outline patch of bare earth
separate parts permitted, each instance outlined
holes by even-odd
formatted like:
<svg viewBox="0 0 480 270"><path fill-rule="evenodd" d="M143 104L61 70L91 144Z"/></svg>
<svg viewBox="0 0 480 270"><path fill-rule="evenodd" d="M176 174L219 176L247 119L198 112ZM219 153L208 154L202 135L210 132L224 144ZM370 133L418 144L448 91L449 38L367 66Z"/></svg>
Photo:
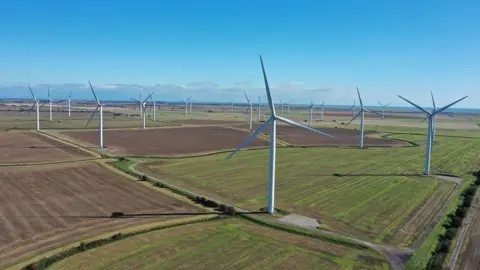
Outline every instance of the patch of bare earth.
<svg viewBox="0 0 480 270"><path fill-rule="evenodd" d="M142 155L157 156L183 156L216 152L224 150L236 148L248 138L249 133L228 128L213 126L199 127L168 128L160 129L132 130L108 130L104 132L104 142L106 147L110 149L113 153L120 155L131 155L138 156ZM97 143L98 139L98 133L94 131L63 132L63 134L78 140L91 144ZM256 139L249 144L247 148L256 148L268 146L268 141Z"/></svg>
<svg viewBox="0 0 480 270"><path fill-rule="evenodd" d="M134 225L169 219L179 218L179 216L166 216L158 215L151 217L123 218L113 219L109 217L112 212L122 212L134 214L146 213L150 214L181 213L199 213L197 208L159 193L125 178L95 163L73 165L41 166L27 168L21 168L5 167L0 169L0 183L2 187L0 191L0 268L11 263L39 252L48 250L86 238Z"/></svg>
<svg viewBox="0 0 480 270"><path fill-rule="evenodd" d="M49 138L37 133L31 132L0 132L0 163L7 164L43 162L49 162L71 160L81 159L89 156L89 154L75 147L67 145Z"/></svg>
<svg viewBox="0 0 480 270"><path fill-rule="evenodd" d="M313 133L309 131L295 127L282 125L277 125L277 139L281 140L290 144L300 146L320 146L324 145L331 146L355 146L359 145L360 139L360 130L356 130L333 128L316 128L316 129L335 137L335 139ZM367 146L404 146L408 144L403 142L382 138L369 137L369 134L376 133L372 131L365 131L364 144ZM269 125L262 133L266 134L270 133ZM239 126L234 126L247 129L249 125L243 125ZM258 125L254 125L254 129L258 128Z"/></svg>

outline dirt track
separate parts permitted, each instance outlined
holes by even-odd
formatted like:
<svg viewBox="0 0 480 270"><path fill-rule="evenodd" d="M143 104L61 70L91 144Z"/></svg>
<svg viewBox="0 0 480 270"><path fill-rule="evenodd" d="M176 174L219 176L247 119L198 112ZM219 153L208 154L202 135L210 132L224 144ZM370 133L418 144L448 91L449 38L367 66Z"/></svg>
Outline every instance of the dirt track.
<svg viewBox="0 0 480 270"><path fill-rule="evenodd" d="M236 148L248 138L249 133L227 128L211 126L212 127L190 127L138 130L117 130L105 131L104 136L104 145L118 155L136 155L165 156L179 156L206 153ZM95 131L79 131L75 132L63 132L63 134L92 145L96 145L98 140L98 133ZM268 146L268 141L257 139L248 144L250 148L260 147L264 147Z"/></svg>
<svg viewBox="0 0 480 270"><path fill-rule="evenodd" d="M281 125L277 125L277 138L290 144L301 146L317 146L326 145L331 146L335 145L346 146L355 146L359 145L360 137L360 131L358 130L341 129L331 128L316 128L319 130L335 137L335 140L325 136L318 135L312 132L295 127ZM407 143L381 138L372 138L367 135L372 134L376 132L367 131L365 133L364 142L365 146L403 146ZM270 129L268 126L262 133L270 134ZM248 125L235 126L247 129ZM254 125L254 129L258 128L258 125Z"/></svg>
<svg viewBox="0 0 480 270"><path fill-rule="evenodd" d="M87 237L137 224L172 218L178 218L178 216L162 216L151 218L112 219L108 217L111 212L118 211L135 214L140 213L197 213L198 209L149 189L108 170L97 164L82 164L78 165L44 166L31 168L0 168L0 183L2 187L0 191L0 268L21 258Z"/></svg>
<svg viewBox="0 0 480 270"><path fill-rule="evenodd" d="M190 119L188 120L178 120L166 121L169 123L176 124L195 125L221 125L238 124L243 122L245 121L239 122L241 121L234 121L220 120L200 119Z"/></svg>
<svg viewBox="0 0 480 270"><path fill-rule="evenodd" d="M73 160L89 156L87 153L77 148L68 146L64 144L41 135L37 133L29 132L0 132L0 163L7 164L42 162Z"/></svg>

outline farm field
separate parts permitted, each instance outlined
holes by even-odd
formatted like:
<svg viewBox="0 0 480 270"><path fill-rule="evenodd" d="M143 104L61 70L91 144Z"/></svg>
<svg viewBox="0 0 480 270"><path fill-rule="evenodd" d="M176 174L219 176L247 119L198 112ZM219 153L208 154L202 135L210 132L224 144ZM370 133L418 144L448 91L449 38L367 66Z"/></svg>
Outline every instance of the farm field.
<svg viewBox="0 0 480 270"><path fill-rule="evenodd" d="M72 147L34 132L0 132L0 164L14 164L40 162L48 162L83 159L90 156L89 154L82 150L74 147Z"/></svg>
<svg viewBox="0 0 480 270"><path fill-rule="evenodd" d="M153 214L178 213L198 213L199 209L150 189L111 171L96 163L83 163L29 167L5 167L0 169L0 182L2 186L0 194L0 268L9 264L37 253L109 231L139 224L167 219L179 218L179 216L157 216L149 218L110 219L110 214L117 211L134 214L146 213Z"/></svg>
<svg viewBox="0 0 480 270"><path fill-rule="evenodd" d="M110 244L78 254L54 264L50 269L183 269L212 269L222 267L233 269L247 268L290 269L384 269L388 268L381 255L369 250L363 250L339 245L275 230L271 230L240 219L231 219L212 221L161 230L140 235Z"/></svg>
<svg viewBox="0 0 480 270"><path fill-rule="evenodd" d="M280 208L321 220L335 231L385 244L400 246L408 246L420 235L454 189L455 183L422 176L425 155L424 136L403 134L392 137L417 142L422 147L352 149L312 148L277 148L277 168L276 205ZM268 178L268 150L242 151L229 161L224 160L228 154L221 154L203 157L170 160L166 159L146 165L140 165L137 169L183 188L233 203L245 209L256 210L266 206ZM433 147L432 172L467 176L480 162L480 141L476 139L450 138L437 136Z"/></svg>
<svg viewBox="0 0 480 270"><path fill-rule="evenodd" d="M327 138L329 137L319 135L312 132L295 127L283 125L277 125L277 139L296 146L321 146L323 145L332 146L336 145L341 146L358 146L360 139L360 130L347 129L320 127L318 127L319 130L335 137L335 139ZM368 137L376 132L365 131L364 143L366 147L371 146L405 146L409 144L403 142L377 137ZM270 128L269 125L262 133L270 135ZM248 129L249 125L238 125L234 127L239 127L243 129ZM258 125L253 125L254 130L260 126Z"/></svg>
<svg viewBox="0 0 480 270"><path fill-rule="evenodd" d="M105 146L111 149L112 154L121 155L132 155L137 156L141 155L154 156L177 156L208 153L236 148L239 145L249 136L249 133L228 128L213 126L206 126L204 127L194 127L172 128L137 130L126 130L104 131L104 138ZM75 139L77 142L85 142L93 146L98 144L98 132L92 131L74 131L61 133ZM253 148L264 147L268 146L268 140L256 139L250 143L248 147Z"/></svg>
<svg viewBox="0 0 480 270"><path fill-rule="evenodd" d="M480 207L476 209L477 212L473 224L470 225L470 229L468 233L468 237L466 237L465 242L467 243L465 248L460 255L457 262L457 269L478 269L480 266Z"/></svg>

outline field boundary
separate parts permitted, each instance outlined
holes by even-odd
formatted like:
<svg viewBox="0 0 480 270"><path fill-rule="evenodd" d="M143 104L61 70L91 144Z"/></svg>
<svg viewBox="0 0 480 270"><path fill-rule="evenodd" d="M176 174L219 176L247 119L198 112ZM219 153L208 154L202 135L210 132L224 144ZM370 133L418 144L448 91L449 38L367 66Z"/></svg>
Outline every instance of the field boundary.
<svg viewBox="0 0 480 270"><path fill-rule="evenodd" d="M94 157L102 158L102 155L94 151L93 151L81 146L69 141L64 140L55 136L54 136L42 131L37 132L37 133L49 139L54 140L65 145L66 145L77 148L81 151L82 151Z"/></svg>
<svg viewBox="0 0 480 270"><path fill-rule="evenodd" d="M225 219L230 217L221 216L211 213L213 215L192 217L146 224L106 233L57 248L34 256L21 262L16 263L5 268L10 270L17 269L29 269L29 266L34 266L38 270L45 269L49 266L57 262L82 252L99 247L124 239L150 232L176 227L210 221L220 219Z"/></svg>

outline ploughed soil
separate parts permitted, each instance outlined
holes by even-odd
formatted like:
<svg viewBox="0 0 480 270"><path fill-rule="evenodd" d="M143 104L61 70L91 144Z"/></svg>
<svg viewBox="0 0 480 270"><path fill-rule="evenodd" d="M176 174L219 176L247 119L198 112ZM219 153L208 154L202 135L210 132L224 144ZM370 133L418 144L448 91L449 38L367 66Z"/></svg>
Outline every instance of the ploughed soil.
<svg viewBox="0 0 480 270"><path fill-rule="evenodd" d="M236 124L243 123L246 121L235 121L219 120L203 119L205 120L199 119L189 119L187 120L177 120L167 121L168 123L175 124L195 125L223 125Z"/></svg>
<svg viewBox="0 0 480 270"><path fill-rule="evenodd" d="M2 187L0 191L0 268L19 260L40 252L45 251L89 237L134 225L181 217L176 215L170 216L161 214L182 214L199 212L197 208L162 194L125 178L95 163L83 163L81 164L66 164L51 166L19 167L8 167L0 168L0 183ZM151 217L110 218L110 214L117 211L132 214L159 214Z"/></svg>
<svg viewBox="0 0 480 270"><path fill-rule="evenodd" d="M224 127L214 126L206 126L202 127L182 127L155 129L137 130L108 130L104 131L104 145L117 155L144 156L182 156L211 153L230 149L234 149L241 145L248 137L249 133ZM70 132L63 132L63 134L90 145L98 145L98 131L74 131ZM246 148L259 148L268 146L268 141L256 138Z"/></svg>
<svg viewBox="0 0 480 270"><path fill-rule="evenodd" d="M81 159L90 156L88 153L78 148L70 146L44 136L38 133L30 132L0 132L0 163L9 164L43 162L48 162L70 160Z"/></svg>
<svg viewBox="0 0 480 270"><path fill-rule="evenodd" d="M319 128L315 127L319 131L326 133L335 137L335 139L317 134L310 131L295 127L277 124L277 139L293 145L302 146L320 146L324 145L331 146L358 146L360 141L360 130L355 130L336 128L329 128L323 127ZM405 146L408 144L403 142L394 140L371 136L377 132L371 131L365 131L364 136L364 146ZM271 133L269 124L266 129L262 133L267 135ZM248 125L237 125L234 127L240 127L248 130ZM255 129L260 126L256 124L252 127Z"/></svg>

